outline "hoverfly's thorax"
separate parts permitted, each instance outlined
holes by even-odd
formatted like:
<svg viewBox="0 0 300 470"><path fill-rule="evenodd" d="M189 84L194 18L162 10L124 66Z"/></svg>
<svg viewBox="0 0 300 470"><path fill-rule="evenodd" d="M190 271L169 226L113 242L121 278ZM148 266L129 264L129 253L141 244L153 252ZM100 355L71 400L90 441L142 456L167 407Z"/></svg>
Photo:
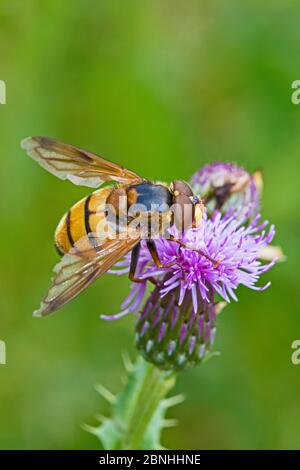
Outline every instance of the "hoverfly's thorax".
<svg viewBox="0 0 300 470"><path fill-rule="evenodd" d="M127 190L128 205L129 209L132 205L139 205L146 212L156 211L161 212L166 212L172 204L172 195L168 188L161 184L144 183L130 186Z"/></svg>

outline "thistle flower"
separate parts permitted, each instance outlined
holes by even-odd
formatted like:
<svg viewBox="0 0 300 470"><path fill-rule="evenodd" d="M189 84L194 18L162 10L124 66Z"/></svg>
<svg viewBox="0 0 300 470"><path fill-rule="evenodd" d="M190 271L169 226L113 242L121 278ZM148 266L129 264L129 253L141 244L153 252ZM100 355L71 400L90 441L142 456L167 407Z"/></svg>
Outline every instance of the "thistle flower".
<svg viewBox="0 0 300 470"><path fill-rule="evenodd" d="M167 267L159 268L155 265L144 241L141 242L142 246L136 275L145 282L132 284L130 293L124 302L120 313L113 316L104 316L105 319L115 319L132 312L138 314L136 326L136 344L143 356L149 361L164 369L179 369L189 365L193 365L202 360L211 349L214 342L217 311L226 303L238 300L236 290L241 285L257 291L264 291L271 283L258 284L260 277L274 265L276 258L271 258L268 263L263 262L261 254L268 248L275 234L275 230L272 224L267 231L268 221L261 222L258 212L260 188L255 178L242 169L230 164L218 163L206 166L192 177L192 183L211 204L205 213L200 227L186 229L181 239L190 249L163 238L154 241L162 264ZM128 273L131 258L127 257L119 263L112 272L119 274ZM154 279L156 286L145 303L146 283L149 278ZM169 231L176 238L180 237L174 226Z"/></svg>
<svg viewBox="0 0 300 470"><path fill-rule="evenodd" d="M240 284L254 290L263 291L269 286L269 282L261 286L257 285L260 276L272 267L275 262L263 263L259 258L259 251L270 244L276 231L272 225L266 233L267 222L259 223L259 215L246 227L232 217L222 217L220 211L211 218L205 217L201 226L196 229L189 229L183 236L183 241L189 245L201 250L210 257L219 260L218 266L204 256L165 239L156 240L156 244L161 261L171 265L167 268L158 269L153 262L147 248L143 246L139 266L139 277L145 279L145 283L132 284L130 293L122 306L123 310L117 315L103 318L110 319L118 318L131 312L135 313L140 311L136 326L136 338L137 346L146 359L163 368L183 368L186 364L193 365L202 360L213 344L215 333L215 318L219 303L217 298L230 302L231 299L237 301L236 289ZM150 277L157 279L157 284L142 310L146 289L146 280ZM129 261L127 257L118 268L119 275L129 270Z"/></svg>

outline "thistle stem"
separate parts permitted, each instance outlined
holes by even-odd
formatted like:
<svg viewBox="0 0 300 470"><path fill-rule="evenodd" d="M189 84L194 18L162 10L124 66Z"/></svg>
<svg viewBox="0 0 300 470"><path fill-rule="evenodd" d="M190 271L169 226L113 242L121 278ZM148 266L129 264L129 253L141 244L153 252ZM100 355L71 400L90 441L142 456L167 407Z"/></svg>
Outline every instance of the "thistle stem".
<svg viewBox="0 0 300 470"><path fill-rule="evenodd" d="M99 438L104 449L109 450L156 450L162 448L160 440L162 430L165 426L165 417L168 407L180 402L170 399L169 401L165 400L166 395L175 384L175 374L168 371L161 370L152 364L139 357L135 364L132 365L127 363L127 370L128 374L127 381L122 391L115 396L109 395L109 401L111 404L111 416L107 418L100 417L102 422L99 427L95 427L85 426L85 429L94 434ZM107 399L107 390L102 386L96 388L102 396Z"/></svg>
<svg viewBox="0 0 300 470"><path fill-rule="evenodd" d="M130 418L128 422L128 426L123 438L123 449L139 449L143 448L143 442L146 434L157 411L162 404L162 401L166 396L169 391L175 384L175 376L169 372L163 371L152 364L142 361L143 374L140 377L140 389Z"/></svg>

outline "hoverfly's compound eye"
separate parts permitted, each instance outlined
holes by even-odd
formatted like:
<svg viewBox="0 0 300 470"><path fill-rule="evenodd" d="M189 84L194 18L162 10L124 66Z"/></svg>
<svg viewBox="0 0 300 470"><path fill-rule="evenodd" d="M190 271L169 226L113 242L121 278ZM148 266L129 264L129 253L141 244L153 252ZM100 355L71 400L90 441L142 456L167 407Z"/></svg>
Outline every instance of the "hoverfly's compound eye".
<svg viewBox="0 0 300 470"><path fill-rule="evenodd" d="M183 232L192 226L193 222L193 204L189 196L182 194L174 197L174 223L176 227L179 231Z"/></svg>
<svg viewBox="0 0 300 470"><path fill-rule="evenodd" d="M176 180L172 183L173 189L173 193L175 197L180 195L184 195L190 197L194 195L193 191L187 183L181 180Z"/></svg>

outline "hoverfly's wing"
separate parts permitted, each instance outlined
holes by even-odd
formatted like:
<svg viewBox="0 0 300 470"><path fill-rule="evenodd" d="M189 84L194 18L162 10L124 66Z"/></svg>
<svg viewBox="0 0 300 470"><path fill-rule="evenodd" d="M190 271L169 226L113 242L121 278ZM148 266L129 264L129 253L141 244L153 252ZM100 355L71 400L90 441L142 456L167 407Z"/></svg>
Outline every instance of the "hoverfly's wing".
<svg viewBox="0 0 300 470"><path fill-rule="evenodd" d="M127 184L135 184L144 180L131 171L107 160L95 154L55 140L47 137L37 137L28 137L21 142L21 147L35 160L43 167L51 173L63 180L67 179L76 184L94 188L100 186L103 182L110 181L114 181Z"/></svg>
<svg viewBox="0 0 300 470"><path fill-rule="evenodd" d="M136 232L135 236L131 238L121 239L107 240L97 246L91 246L96 244L91 244L93 235L97 241L96 234L90 234L79 240L54 268L55 276L52 281L52 285L42 302L40 308L34 312L34 316L44 316L55 311L74 298L114 265L120 259L128 253L140 240L140 234Z"/></svg>

